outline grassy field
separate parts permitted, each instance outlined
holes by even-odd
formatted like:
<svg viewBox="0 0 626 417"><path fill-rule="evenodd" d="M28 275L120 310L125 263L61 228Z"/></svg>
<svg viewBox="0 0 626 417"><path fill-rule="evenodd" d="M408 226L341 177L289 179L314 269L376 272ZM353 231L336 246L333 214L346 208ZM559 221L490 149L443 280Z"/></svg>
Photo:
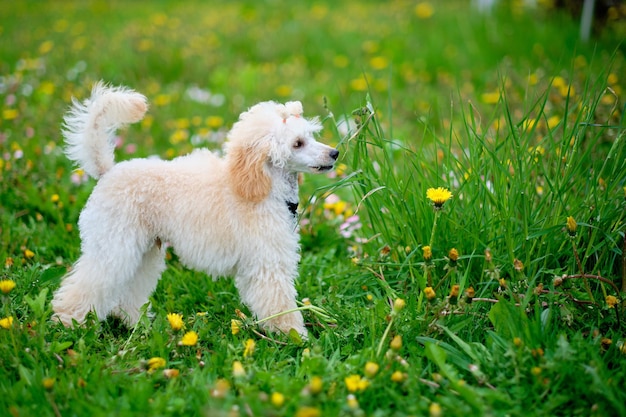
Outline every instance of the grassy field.
<svg viewBox="0 0 626 417"><path fill-rule="evenodd" d="M175 416L287 416L626 415L626 320L623 298L626 293L626 155L624 23L611 22L586 45L578 41L578 21L547 7L524 9L517 0L482 16L465 1L338 1L128 2L95 0L58 2L19 1L0 6L0 235L0 416ZM168 252L168 268L151 300L152 315L130 330L111 319L68 330L51 320L50 296L80 252L77 218L95 182L73 168L62 152L61 121L72 97L85 98L95 80L132 87L148 96L151 106L147 119L120 132L117 160L156 155L169 159L198 147L218 149L239 113L260 100L302 100L307 116L320 116L325 128L320 139L341 149L340 163L333 175L305 177L301 195L302 262L297 286L311 337L305 342L279 334L263 334L239 299L231 280L212 280L179 264L175 252Z"/></svg>

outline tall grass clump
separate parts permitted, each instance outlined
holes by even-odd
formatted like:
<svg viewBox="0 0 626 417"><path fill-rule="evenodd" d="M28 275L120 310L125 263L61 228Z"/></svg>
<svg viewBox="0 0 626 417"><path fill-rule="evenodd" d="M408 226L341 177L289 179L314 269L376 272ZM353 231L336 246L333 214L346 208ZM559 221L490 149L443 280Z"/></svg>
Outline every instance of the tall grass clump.
<svg viewBox="0 0 626 417"><path fill-rule="evenodd" d="M423 295L426 286L436 289L434 297L444 299L451 290L461 295L466 291L494 302L500 297L506 296L524 305L548 297L562 297L566 305L576 311L575 320L584 326L589 318L611 326L620 317L621 307L608 314L606 296L619 297L619 288L624 279L623 266L626 166L623 124L599 108L607 86L584 86L578 96L564 90L556 105L550 95L556 94L554 83L549 83L524 112L512 112L503 80L503 88L489 113L480 112L471 102L452 107L450 111L461 115L444 131L433 131L418 122L413 137L393 138L372 101L354 112L355 130L345 141L353 174L351 185L358 213L365 217L359 261L380 273L381 282L399 294L416 291ZM439 207L427 198L428 188L448 189L453 196ZM575 230L567 227L568 220L577 222ZM571 321L573 316L566 313L561 319ZM563 309L552 312L556 316L562 315Z"/></svg>

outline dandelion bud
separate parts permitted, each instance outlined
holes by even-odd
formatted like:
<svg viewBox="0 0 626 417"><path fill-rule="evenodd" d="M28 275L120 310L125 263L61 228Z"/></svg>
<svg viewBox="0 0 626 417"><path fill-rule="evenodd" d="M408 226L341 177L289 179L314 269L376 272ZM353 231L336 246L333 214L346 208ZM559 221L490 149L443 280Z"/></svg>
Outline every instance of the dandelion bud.
<svg viewBox="0 0 626 417"><path fill-rule="evenodd" d="M556 287L561 286L563 282L563 278L561 277L555 277L553 281L553 286Z"/></svg>
<svg viewBox="0 0 626 417"><path fill-rule="evenodd" d="M514 269L519 272L520 272L523 270L524 266L522 262L518 258L514 259Z"/></svg>
<svg viewBox="0 0 626 417"><path fill-rule="evenodd" d="M397 313L403 309L406 305L406 303L404 299L398 298L394 301L393 308L393 312L396 313Z"/></svg>
<svg viewBox="0 0 626 417"><path fill-rule="evenodd" d="M618 300L615 296L611 295L607 295L609 296L606 296L605 300L608 307L609 308L614 308L616 304L617 306Z"/></svg>
<svg viewBox="0 0 626 417"><path fill-rule="evenodd" d="M424 260L426 261L430 261L432 258L432 251L430 246L423 246L422 248Z"/></svg>
<svg viewBox="0 0 626 417"><path fill-rule="evenodd" d="M458 297L460 290L460 288L458 284L456 284L452 286L450 293L449 300L450 304L454 305L457 303Z"/></svg>
<svg viewBox="0 0 626 417"><path fill-rule="evenodd" d="M53 388L55 384L55 379L53 378L47 377L42 380L42 384L44 388L48 391L51 391Z"/></svg>
<svg viewBox="0 0 626 417"><path fill-rule="evenodd" d="M399 371L395 371L391 376L391 380L394 382L399 383L403 382L405 378L405 374L403 372Z"/></svg>
<svg viewBox="0 0 626 417"><path fill-rule="evenodd" d="M371 379L372 378L377 374L379 370L379 366L377 363L373 362L367 362L365 366L364 371L365 376Z"/></svg>
<svg viewBox="0 0 626 417"><path fill-rule="evenodd" d="M506 280L504 278L500 278L499 280L499 284L501 288L506 288L507 284Z"/></svg>
<svg viewBox="0 0 626 417"><path fill-rule="evenodd" d="M453 264L455 265L458 259L459 254L456 248L451 248L448 254L448 255L451 265Z"/></svg>
<svg viewBox="0 0 626 417"><path fill-rule="evenodd" d="M473 287L470 287L465 290L466 300L467 303L471 303L475 295L475 291Z"/></svg>
<svg viewBox="0 0 626 417"><path fill-rule="evenodd" d="M402 337L403 336L399 335L394 336L394 337L390 343L390 345L391 349L397 352L398 351L402 348Z"/></svg>
<svg viewBox="0 0 626 417"><path fill-rule="evenodd" d="M433 288L431 287L427 287L424 289L424 293L426 297L429 301L431 301L436 298L436 294Z"/></svg>
<svg viewBox="0 0 626 417"><path fill-rule="evenodd" d="M572 216L568 216L567 218L566 227L569 234L572 237L576 236L577 228L577 223L573 217Z"/></svg>

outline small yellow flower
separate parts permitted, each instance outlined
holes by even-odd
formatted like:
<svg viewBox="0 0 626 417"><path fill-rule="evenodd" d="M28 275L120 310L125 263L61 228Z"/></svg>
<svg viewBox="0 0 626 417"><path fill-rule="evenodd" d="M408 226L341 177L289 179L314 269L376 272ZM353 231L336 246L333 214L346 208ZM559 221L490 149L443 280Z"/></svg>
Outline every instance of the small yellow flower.
<svg viewBox="0 0 626 417"><path fill-rule="evenodd" d="M168 313L167 316L166 316L171 328L175 331L177 331L183 328L184 326L183 317L181 314L175 313Z"/></svg>
<svg viewBox="0 0 626 417"><path fill-rule="evenodd" d="M10 317L7 317L0 319L0 327L5 329L9 329L12 327L13 323L13 317L9 316Z"/></svg>
<svg viewBox="0 0 626 417"><path fill-rule="evenodd" d="M355 410L359 408L359 404L357 399L356 398L353 394L349 394L347 397L347 404L349 408Z"/></svg>
<svg viewBox="0 0 626 417"><path fill-rule="evenodd" d="M309 384L309 391L314 395L318 394L322 391L323 387L323 381L321 377L317 376L313 376L310 381Z"/></svg>
<svg viewBox="0 0 626 417"><path fill-rule="evenodd" d="M500 278L499 280L499 284L501 288L505 288L507 287L507 283L505 279L504 278Z"/></svg>
<svg viewBox="0 0 626 417"><path fill-rule="evenodd" d="M244 353L243 354L244 358L249 357L253 355L255 348L255 341L252 339L247 339L245 343Z"/></svg>
<svg viewBox="0 0 626 417"><path fill-rule="evenodd" d="M427 189L426 195L428 199L432 201L437 209L441 208L445 202L449 200L453 196L449 190L442 187L432 188Z"/></svg>
<svg viewBox="0 0 626 417"><path fill-rule="evenodd" d="M432 5L428 2L419 2L415 7L415 13L418 18L423 19L427 19L433 16L434 12L434 9Z"/></svg>
<svg viewBox="0 0 626 417"><path fill-rule="evenodd" d="M398 351L402 348L402 337L401 335L397 335L391 340L390 344L390 348L395 351L397 352Z"/></svg>
<svg viewBox="0 0 626 417"><path fill-rule="evenodd" d="M373 362L367 362L365 366L364 371L365 376L371 379L372 378L377 374L379 370L379 366L377 363Z"/></svg>
<svg viewBox="0 0 626 417"><path fill-rule="evenodd" d="M430 246L422 246L423 256L426 261L428 261L432 259L432 251Z"/></svg>
<svg viewBox="0 0 626 417"><path fill-rule="evenodd" d="M567 219L566 224L567 230L570 236L575 236L577 231L577 223L575 219L571 216L568 216Z"/></svg>
<svg viewBox="0 0 626 417"><path fill-rule="evenodd" d="M609 296L606 296L605 300L608 307L609 308L614 308L616 304L617 306L618 300L615 296L611 295L607 295Z"/></svg>
<svg viewBox="0 0 626 417"><path fill-rule="evenodd" d="M459 255L458 250L455 248L451 248L448 254L448 255L449 260L453 263L456 263L458 259Z"/></svg>
<svg viewBox="0 0 626 417"><path fill-rule="evenodd" d="M468 299L473 299L475 295L475 291L473 287L470 287L465 290L465 294Z"/></svg>
<svg viewBox="0 0 626 417"><path fill-rule="evenodd" d="M431 287L427 287L424 289L424 293L427 299L429 300L433 300L436 296L436 294L433 288Z"/></svg>
<svg viewBox="0 0 626 417"><path fill-rule="evenodd" d="M521 347L523 343L521 339L522 338L516 337L513 340L513 344L517 347Z"/></svg>
<svg viewBox="0 0 626 417"><path fill-rule="evenodd" d="M532 368L531 367L531 372L534 376L538 376L540 375L542 371L541 367L536 366Z"/></svg>
<svg viewBox="0 0 626 417"><path fill-rule="evenodd" d="M233 377L237 378L240 377L245 377L246 375L245 369L240 361L234 361L233 364L233 370L232 368Z"/></svg>
<svg viewBox="0 0 626 417"><path fill-rule="evenodd" d="M441 406L437 403L434 402L430 404L429 409L429 416L432 417L439 417L443 415Z"/></svg>
<svg viewBox="0 0 626 417"><path fill-rule="evenodd" d="M279 392L273 392L271 395L270 400L272 404L273 405L277 408L280 408L284 404L285 398L283 394Z"/></svg>
<svg viewBox="0 0 626 417"><path fill-rule="evenodd" d="M165 359L160 357L152 357L147 361L148 371L151 372L157 369L165 367L166 363Z"/></svg>
<svg viewBox="0 0 626 417"><path fill-rule="evenodd" d="M197 343L198 339L198 334L194 331L190 331L186 333L185 333L182 338L179 344L185 346L193 346Z"/></svg>
<svg viewBox="0 0 626 417"><path fill-rule="evenodd" d="M3 294L7 294L10 292L15 288L16 284L13 280L7 279L3 279L5 280L0 280L0 290Z"/></svg>
<svg viewBox="0 0 626 417"><path fill-rule="evenodd" d="M7 257L5 260L5 268L9 268L14 265L14 261L12 257Z"/></svg>
<svg viewBox="0 0 626 417"><path fill-rule="evenodd" d="M400 298L398 298L394 301L393 308L393 312L397 313L398 312L405 308L406 304L405 300Z"/></svg>
<svg viewBox="0 0 626 417"><path fill-rule="evenodd" d="M55 384L55 379L50 377L47 377L42 380L42 384L45 389L49 391L52 390Z"/></svg>
<svg viewBox="0 0 626 417"><path fill-rule="evenodd" d="M28 249L25 249L24 252L24 256L28 259L32 259L35 255L36 254L32 251Z"/></svg>
<svg viewBox="0 0 626 417"><path fill-rule="evenodd" d="M317 408L309 406L303 406L296 411L295 417L317 417L321 416L321 411Z"/></svg>
<svg viewBox="0 0 626 417"><path fill-rule="evenodd" d="M399 371L395 371L391 376L391 380L394 382L399 383L403 382L405 379L405 375L403 372Z"/></svg>
<svg viewBox="0 0 626 417"><path fill-rule="evenodd" d="M59 202L60 198L61 197L57 194L53 194L51 197L51 201L52 203L56 203Z"/></svg>
<svg viewBox="0 0 626 417"><path fill-rule="evenodd" d="M240 332L241 324L242 324L241 321L235 319L231 319L231 331L232 335L235 335L239 333Z"/></svg>
<svg viewBox="0 0 626 417"><path fill-rule="evenodd" d="M363 378L359 375L351 375L343 379L349 392L364 391L369 385L369 381Z"/></svg>
<svg viewBox="0 0 626 417"><path fill-rule="evenodd" d="M457 284L456 284L452 286L450 294L450 297L458 297L460 289L460 286Z"/></svg>

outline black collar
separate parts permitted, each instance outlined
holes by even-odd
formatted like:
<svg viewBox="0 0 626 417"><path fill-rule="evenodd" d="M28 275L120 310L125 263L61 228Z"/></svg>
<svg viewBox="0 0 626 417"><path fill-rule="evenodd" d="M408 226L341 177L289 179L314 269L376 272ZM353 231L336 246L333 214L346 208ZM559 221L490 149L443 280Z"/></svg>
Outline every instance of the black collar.
<svg viewBox="0 0 626 417"><path fill-rule="evenodd" d="M296 216L297 214L298 202L292 202L286 201L286 204L290 212L293 216Z"/></svg>

